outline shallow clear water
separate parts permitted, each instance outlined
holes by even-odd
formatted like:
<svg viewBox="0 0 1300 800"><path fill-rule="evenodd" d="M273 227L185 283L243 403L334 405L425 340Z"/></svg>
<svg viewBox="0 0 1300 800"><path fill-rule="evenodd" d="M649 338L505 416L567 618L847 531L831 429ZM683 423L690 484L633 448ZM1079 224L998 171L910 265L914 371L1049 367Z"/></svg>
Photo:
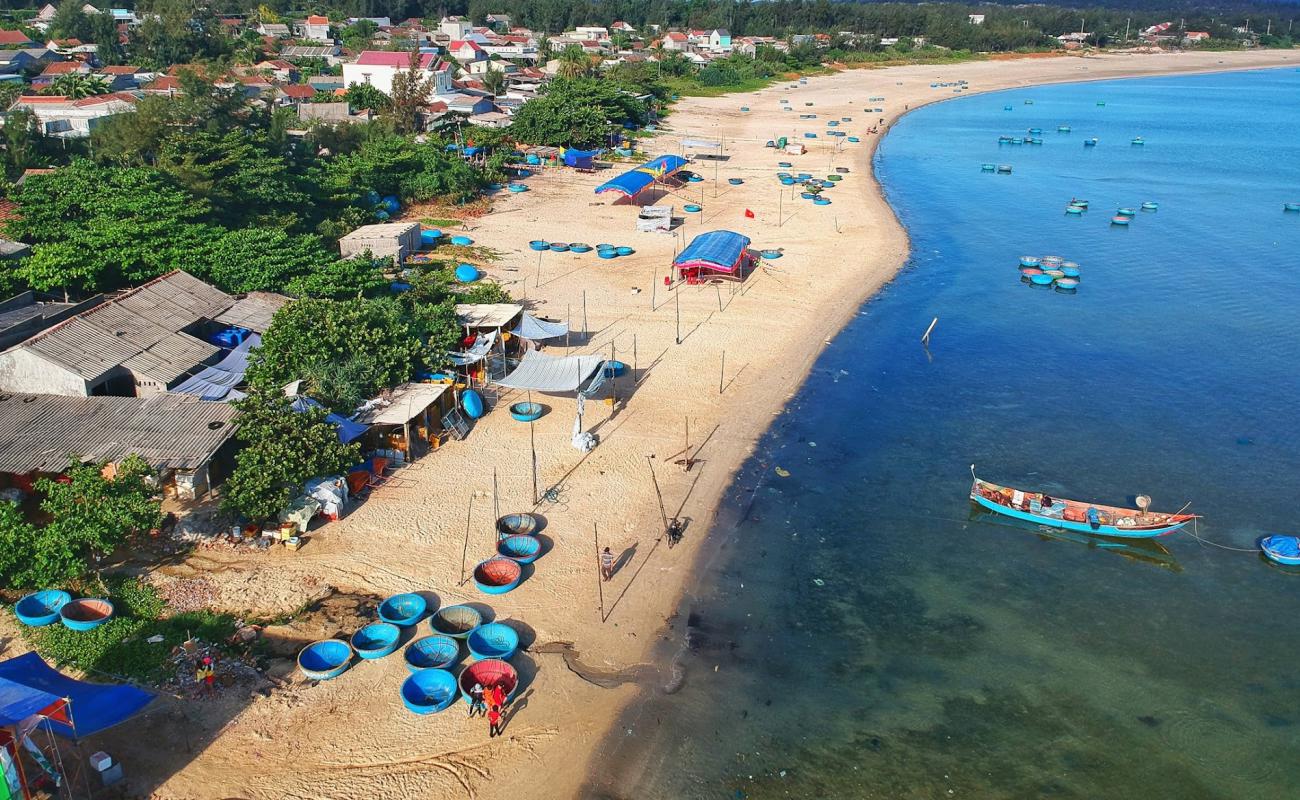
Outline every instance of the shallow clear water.
<svg viewBox="0 0 1300 800"><path fill-rule="evenodd" d="M971 798L1294 798L1300 791L1300 644L1293 633L1300 608L1300 579L1248 553L1209 547L1182 533L1130 550L1091 546L975 515L967 498L972 462L987 479L1079 499L1124 503L1145 492L1160 511L1192 503L1203 539L1246 549L1265 531L1300 531L1297 346L1300 342L1300 214L1283 214L1282 202L1300 200L1300 71L1272 71L1060 86L965 98L926 108L905 118L879 148L877 173L913 240L910 265L834 341L729 493L717 551L676 629L690 641L679 659L687 680L675 695L657 693L629 715L602 793L628 797ZM1082 286L1073 296L1020 283L1016 259L1023 254L1057 254L1082 265ZM1115 208L1158 201L1124 230L1108 225ZM1044 145L998 146L997 137L1041 126ZM933 315L940 319L928 354L917 342ZM1082 218L1063 214L1072 196L1092 201ZM980 173L985 162L1013 164L1011 176Z"/></svg>

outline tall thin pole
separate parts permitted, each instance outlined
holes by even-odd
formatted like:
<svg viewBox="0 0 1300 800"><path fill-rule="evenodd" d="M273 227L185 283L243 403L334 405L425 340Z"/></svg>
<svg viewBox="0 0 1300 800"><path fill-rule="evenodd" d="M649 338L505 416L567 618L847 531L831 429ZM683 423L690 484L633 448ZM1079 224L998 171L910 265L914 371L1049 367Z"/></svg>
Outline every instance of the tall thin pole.
<svg viewBox="0 0 1300 800"><path fill-rule="evenodd" d="M674 293L676 313L676 344L681 345L680 322L680 290L676 290Z"/></svg>
<svg viewBox="0 0 1300 800"><path fill-rule="evenodd" d="M783 201L784 191L780 190L778 194L779 199L778 206L778 227L783 226Z"/></svg>
<svg viewBox="0 0 1300 800"><path fill-rule="evenodd" d="M572 324L571 309L571 303L566 306L566 324L567 326L565 336L565 342L566 356L570 346L570 337Z"/></svg>
<svg viewBox="0 0 1300 800"><path fill-rule="evenodd" d="M656 299L657 293L657 274L655 270L652 270L652 276L651 281L652 291L651 306L652 312L655 308Z"/></svg>
<svg viewBox="0 0 1300 800"><path fill-rule="evenodd" d="M719 383L719 394L723 394L725 370L725 349L721 356L721 361Z"/></svg>
<svg viewBox="0 0 1300 800"><path fill-rule="evenodd" d="M465 584L465 561L467 556L472 514L472 507L474 496L472 492L469 499L467 514L467 518L461 568L461 584Z"/></svg>
<svg viewBox="0 0 1300 800"><path fill-rule="evenodd" d="M497 472L494 466L493 477L493 493L494 515L494 528L495 526L495 520L500 518L500 514L498 490Z"/></svg>
<svg viewBox="0 0 1300 800"><path fill-rule="evenodd" d="M716 282L714 283L716 292L719 311L720 313L723 309L723 306L721 298L720 289L720 284Z"/></svg>
<svg viewBox="0 0 1300 800"><path fill-rule="evenodd" d="M662 495L657 479L654 467L654 463L651 456L647 455L647 461L658 500L663 526L666 533L668 526L668 521L665 507Z"/></svg>
<svg viewBox="0 0 1300 800"><path fill-rule="evenodd" d="M597 577L598 592L601 621L605 622L605 615L603 605L603 585L604 577L601 570L601 554L599 540L597 523L593 521L593 531L597 569L596 573Z"/></svg>
<svg viewBox="0 0 1300 800"><path fill-rule="evenodd" d="M637 359L637 337L635 333L633 335L633 368L632 372L634 381L634 385L638 382Z"/></svg>
<svg viewBox="0 0 1300 800"><path fill-rule="evenodd" d="M587 314L586 291L584 288L582 296L583 323L584 333L584 337L588 336L588 319Z"/></svg>
<svg viewBox="0 0 1300 800"><path fill-rule="evenodd" d="M610 347L610 355L609 359L610 365L611 393L614 400L617 401L617 378L618 370L614 368L615 354L615 344L611 340Z"/></svg>
<svg viewBox="0 0 1300 800"><path fill-rule="evenodd" d="M535 282L535 286L540 286L540 275L542 263L543 252L539 251L538 257L536 277Z"/></svg>
<svg viewBox="0 0 1300 800"><path fill-rule="evenodd" d="M534 504L540 502L540 497L538 483L538 466L535 442L534 420L530 419L529 424L530 442L532 469L533 499ZM531 411L531 390L527 394L528 401L530 405L530 416L532 416Z"/></svg>

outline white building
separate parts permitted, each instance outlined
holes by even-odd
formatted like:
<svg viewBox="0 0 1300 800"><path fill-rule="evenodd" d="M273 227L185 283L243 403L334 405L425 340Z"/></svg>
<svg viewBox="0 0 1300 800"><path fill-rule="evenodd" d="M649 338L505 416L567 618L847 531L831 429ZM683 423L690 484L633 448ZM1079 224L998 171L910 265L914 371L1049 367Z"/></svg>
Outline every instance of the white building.
<svg viewBox="0 0 1300 800"><path fill-rule="evenodd" d="M368 84L391 96L393 80L399 71L409 70L411 53L394 51L362 51L356 62L343 64L343 81L345 86ZM451 66L434 55L426 53L419 56L420 69L435 78L433 94L438 95L453 93Z"/></svg>
<svg viewBox="0 0 1300 800"><path fill-rule="evenodd" d="M605 27L599 26L577 26L574 30L575 35L581 39L589 39L604 40L609 38L609 32Z"/></svg>
<svg viewBox="0 0 1300 800"><path fill-rule="evenodd" d="M473 29L470 21L462 17L457 16L447 17L442 19L439 25L439 31L451 38L453 40L463 40L471 33Z"/></svg>
<svg viewBox="0 0 1300 800"><path fill-rule="evenodd" d="M973 25L982 25L985 19L985 15L979 14L969 14L968 19L969 23Z"/></svg>
<svg viewBox="0 0 1300 800"><path fill-rule="evenodd" d="M307 17L302 26L302 38L314 41L332 43L333 39L330 33L330 22L327 17L319 15L312 15Z"/></svg>
<svg viewBox="0 0 1300 800"><path fill-rule="evenodd" d="M135 112L140 94L132 92L117 92L77 99L61 96L21 96L9 110L26 110L32 113L40 125L44 135L56 138L73 139L87 137L104 119L123 113Z"/></svg>

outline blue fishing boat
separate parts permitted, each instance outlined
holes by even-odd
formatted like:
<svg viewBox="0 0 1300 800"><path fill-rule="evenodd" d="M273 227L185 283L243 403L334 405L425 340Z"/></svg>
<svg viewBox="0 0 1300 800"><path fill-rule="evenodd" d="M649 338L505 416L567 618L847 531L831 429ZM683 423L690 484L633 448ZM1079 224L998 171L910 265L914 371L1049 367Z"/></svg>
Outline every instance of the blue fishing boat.
<svg viewBox="0 0 1300 800"><path fill-rule="evenodd" d="M1034 256L1021 256L1019 259L1019 265L1025 267L1038 267L1041 263L1041 258Z"/></svg>
<svg viewBox="0 0 1300 800"><path fill-rule="evenodd" d="M1078 279L1067 277L1056 279L1055 284L1055 288L1061 291L1070 292L1077 290L1079 283Z"/></svg>
<svg viewBox="0 0 1300 800"><path fill-rule="evenodd" d="M348 643L334 639L325 639L308 644L299 654L297 661L299 667L308 679L317 681L330 680L345 672L351 664L353 650Z"/></svg>
<svg viewBox="0 0 1300 800"><path fill-rule="evenodd" d="M73 600L67 591L57 590L43 590L23 596L14 607L15 615L21 623L28 626L39 627L49 625L59 621L61 608Z"/></svg>
<svg viewBox="0 0 1300 800"><path fill-rule="evenodd" d="M1145 144L1143 137L1136 137L1131 140L1131 144L1134 145L1140 146Z"/></svg>
<svg viewBox="0 0 1300 800"><path fill-rule="evenodd" d="M485 594L506 594L518 586L522 578L522 572L520 564L516 561L498 556L479 563L474 569L472 575L475 586Z"/></svg>
<svg viewBox="0 0 1300 800"><path fill-rule="evenodd" d="M1300 537L1287 535L1270 535L1264 537L1259 541L1259 545L1265 556L1276 563L1291 566L1300 566Z"/></svg>
<svg viewBox="0 0 1300 800"><path fill-rule="evenodd" d="M541 542L536 537L525 535L514 535L499 539L497 545L498 554L520 563L531 563L539 557L541 550Z"/></svg>
<svg viewBox="0 0 1300 800"><path fill-rule="evenodd" d="M1042 129L1037 127L1033 127L1028 129L1028 133L1032 135L1037 135L1042 133Z"/></svg>
<svg viewBox="0 0 1300 800"><path fill-rule="evenodd" d="M1078 278L1080 275L1080 270L1077 264L1070 262L1064 262L1060 268L1065 277L1070 278Z"/></svg>
<svg viewBox="0 0 1300 800"><path fill-rule="evenodd" d="M549 250L556 252L567 252L569 249L569 244L561 242L554 242L549 245Z"/></svg>
<svg viewBox="0 0 1300 800"><path fill-rule="evenodd" d="M460 655L459 643L454 638L443 635L432 635L417 639L409 644L404 652L404 659L409 671L414 672L430 669L445 669L450 667Z"/></svg>
<svg viewBox="0 0 1300 800"><path fill-rule="evenodd" d="M1295 203L1284 203L1284 211L1289 212L1300 212L1300 202Z"/></svg>
<svg viewBox="0 0 1300 800"><path fill-rule="evenodd" d="M456 267L454 271L454 275L457 281L464 284L473 283L479 280L482 276L481 271L471 264L463 263Z"/></svg>
<svg viewBox="0 0 1300 800"><path fill-rule="evenodd" d="M1157 513L1144 510L1150 498L1138 497L1139 510L1054 498L1044 493L1028 492L987 482L975 477L973 465L970 498L976 504L998 514L1055 528L1085 533L1123 538L1152 538L1176 531L1195 519L1197 515L1181 513Z"/></svg>
<svg viewBox="0 0 1300 800"><path fill-rule="evenodd" d="M1128 217L1132 217L1136 216L1136 211L1131 208L1125 207L1123 208L1119 208L1116 212L1118 216Z"/></svg>
<svg viewBox="0 0 1300 800"><path fill-rule="evenodd" d="M1072 205L1066 207L1066 214L1077 215L1081 215L1085 210L1083 207Z"/></svg>
<svg viewBox="0 0 1300 800"><path fill-rule="evenodd" d="M403 593L391 596L381 603L378 610L379 616L382 621L401 627L406 627L416 624L423 616L427 609L427 601L421 595L413 593Z"/></svg>
<svg viewBox="0 0 1300 800"><path fill-rule="evenodd" d="M455 236L450 239L452 245L459 246L469 246L473 244L473 239L466 236Z"/></svg>
<svg viewBox="0 0 1300 800"><path fill-rule="evenodd" d="M632 255L636 252L633 247L627 246L619 246L614 248L619 256L628 256Z"/></svg>
<svg viewBox="0 0 1300 800"><path fill-rule="evenodd" d="M385 622L375 622L364 626L353 634L351 638L351 644L359 657L363 659L379 659L392 653L397 649L400 636L400 629L396 625Z"/></svg>
<svg viewBox="0 0 1300 800"><path fill-rule="evenodd" d="M532 534L538 528L538 519L535 515L526 513L504 515L496 520L496 529L499 536L522 535Z"/></svg>
<svg viewBox="0 0 1300 800"><path fill-rule="evenodd" d="M1142 202L1141 209L1145 211L1154 211L1159 209L1158 203L1152 201Z"/></svg>
<svg viewBox="0 0 1300 800"><path fill-rule="evenodd" d="M579 253L585 253L589 252L593 249L589 244L583 243L571 243L569 246L570 252Z"/></svg>
<svg viewBox="0 0 1300 800"><path fill-rule="evenodd" d="M1078 206L1086 210L1089 206L1089 201L1085 199L1072 198L1070 205Z"/></svg>
<svg viewBox="0 0 1300 800"><path fill-rule="evenodd" d="M71 630L82 632L94 629L107 622L114 615L114 606L108 599L80 598L61 605L59 613L63 625Z"/></svg>
<svg viewBox="0 0 1300 800"><path fill-rule="evenodd" d="M413 713L423 715L440 712L453 704L457 696L456 678L448 671L441 669L429 669L414 673L403 682L400 693L404 706Z"/></svg>
<svg viewBox="0 0 1300 800"><path fill-rule="evenodd" d="M1115 226L1125 227L1128 226L1131 221L1129 217L1123 216L1115 216L1111 218L1111 224Z"/></svg>
<svg viewBox="0 0 1300 800"><path fill-rule="evenodd" d="M458 639L465 639L472 630L482 624L482 616L477 610L470 606L464 605L456 605L442 608L430 618L430 628L434 633Z"/></svg>
<svg viewBox="0 0 1300 800"><path fill-rule="evenodd" d="M542 240L533 240L528 243L530 248L535 251L545 251L549 249L549 242Z"/></svg>
<svg viewBox="0 0 1300 800"><path fill-rule="evenodd" d="M1068 125L1061 125L1057 127L1057 131L1063 133L1067 133L1071 132L1071 127Z"/></svg>
<svg viewBox="0 0 1300 800"><path fill-rule="evenodd" d="M520 641L518 633L511 627L502 623L495 622L479 626L467 639L467 645L471 654L478 659L498 659L508 661L518 649Z"/></svg>
<svg viewBox="0 0 1300 800"><path fill-rule="evenodd" d="M1086 147L1093 147L1097 145L1099 140L1096 138L1091 138L1084 140L1083 145Z"/></svg>
<svg viewBox="0 0 1300 800"><path fill-rule="evenodd" d="M981 172L993 173L996 169L996 165L991 163L985 163L981 165Z"/></svg>
<svg viewBox="0 0 1300 800"><path fill-rule="evenodd" d="M997 169L997 174L1012 174L1012 165L999 165Z"/></svg>
<svg viewBox="0 0 1300 800"><path fill-rule="evenodd" d="M1055 281L1053 277L1042 272L1037 273L1039 274L1032 274L1028 276L1031 283L1035 285L1044 286L1051 285Z"/></svg>

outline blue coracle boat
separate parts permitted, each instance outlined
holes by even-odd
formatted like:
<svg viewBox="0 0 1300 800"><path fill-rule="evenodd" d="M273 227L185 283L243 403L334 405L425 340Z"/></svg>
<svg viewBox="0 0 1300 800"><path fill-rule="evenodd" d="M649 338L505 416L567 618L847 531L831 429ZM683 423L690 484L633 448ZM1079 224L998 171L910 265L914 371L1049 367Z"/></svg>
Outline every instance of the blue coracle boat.
<svg viewBox="0 0 1300 800"><path fill-rule="evenodd" d="M1300 566L1300 537L1287 535L1269 535L1261 539L1259 544L1265 556L1276 563L1285 565Z"/></svg>
<svg viewBox="0 0 1300 800"><path fill-rule="evenodd" d="M973 482L970 494L972 502L998 514L1055 528L1098 535L1126 538L1151 538L1171 533L1195 519L1196 515L1183 513L1167 514L1054 498L1044 493L1028 492L983 481L974 476L972 467Z"/></svg>

